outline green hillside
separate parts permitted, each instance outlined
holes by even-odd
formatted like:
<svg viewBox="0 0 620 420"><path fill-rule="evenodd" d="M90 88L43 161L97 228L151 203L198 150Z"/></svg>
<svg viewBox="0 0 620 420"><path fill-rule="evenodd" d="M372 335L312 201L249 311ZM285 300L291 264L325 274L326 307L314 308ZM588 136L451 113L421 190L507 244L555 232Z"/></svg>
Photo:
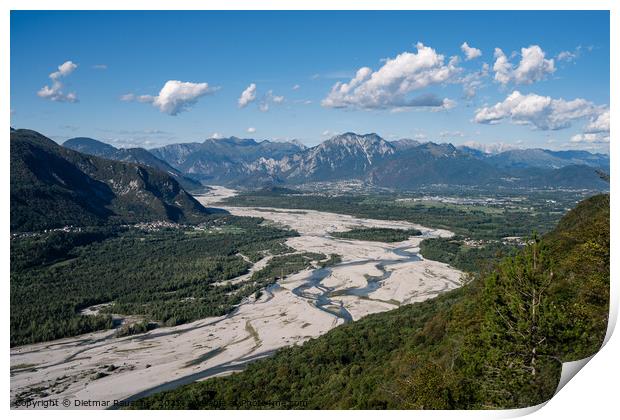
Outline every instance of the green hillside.
<svg viewBox="0 0 620 420"><path fill-rule="evenodd" d="M109 160L84 154L62 147L34 130L11 130L10 159L10 177L11 231L32 231L74 225L79 226L130 223L160 220L179 222L195 222L203 220L208 211L183 189L176 180L166 173L147 166Z"/></svg>
<svg viewBox="0 0 620 420"><path fill-rule="evenodd" d="M516 256L505 259L489 272L480 274L465 286L428 301L369 316L356 322L338 327L326 334L303 345L282 349L273 357L253 364L244 372L221 378L214 378L140 400L134 407L159 409L168 408L343 408L480 409L525 407L543 402L552 396L559 379L561 363L590 356L600 347L606 331L609 295L609 195L598 195L581 202L561 220L556 229L541 239L536 238Z"/></svg>

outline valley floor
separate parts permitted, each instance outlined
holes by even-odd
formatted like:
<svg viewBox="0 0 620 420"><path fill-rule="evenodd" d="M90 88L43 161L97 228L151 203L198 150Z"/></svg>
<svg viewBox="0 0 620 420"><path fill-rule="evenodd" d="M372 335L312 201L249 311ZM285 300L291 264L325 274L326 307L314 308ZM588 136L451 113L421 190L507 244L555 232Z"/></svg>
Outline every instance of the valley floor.
<svg viewBox="0 0 620 420"><path fill-rule="evenodd" d="M460 286L461 272L445 264L423 259L419 254L419 244L424 238L450 236L451 232L423 227L406 222L365 219L332 213L268 208L223 207L234 215L262 217L272 223L287 226L299 232L300 236L288 239L286 244L299 251L341 255L342 261L331 267L318 267L290 275L267 289L259 296L248 298L231 313L223 317L205 319L175 327L159 328L144 334L119 338L110 330L66 339L11 348L11 401L62 399L67 398L72 402L69 408L104 408L117 401L129 401L209 377L242 370L247 363L272 354L280 347L298 344L318 336L343 323L355 320L372 313L390 310L401 305L428 299L440 293ZM331 237L331 232L348 230L355 227L373 227L422 230L423 235L398 243L343 240ZM212 206L222 198L233 195L234 191L216 186L208 195L195 197L206 206ZM76 407L75 400L101 401L93 407ZM263 266L270 257L255 263L254 270ZM250 276L244 275L230 281L245 282Z"/></svg>

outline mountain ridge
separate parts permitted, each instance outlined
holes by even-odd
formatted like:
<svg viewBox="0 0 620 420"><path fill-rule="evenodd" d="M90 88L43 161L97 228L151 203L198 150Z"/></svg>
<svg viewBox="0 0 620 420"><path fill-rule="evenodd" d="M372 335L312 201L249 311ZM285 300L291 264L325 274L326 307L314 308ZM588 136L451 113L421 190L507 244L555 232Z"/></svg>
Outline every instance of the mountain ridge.
<svg viewBox="0 0 620 420"><path fill-rule="evenodd" d="M158 158L146 149L142 148L117 148L101 141L86 137L77 137L69 139L62 144L62 146L80 152L108 159L146 165L158 169L171 175L186 189L199 191L204 188L200 182L186 176L172 166L167 162Z"/></svg>
<svg viewBox="0 0 620 420"><path fill-rule="evenodd" d="M464 149L450 143L418 142L406 138L391 143L374 133L360 135L349 132L331 138L318 145L282 159L260 159L244 166L248 173L260 174L274 184L299 184L314 182L357 180L381 187L400 189L415 188L426 185L480 185L508 187L537 187L606 188L593 168L608 171L608 162L601 156L583 152L577 157L569 151L555 155L550 151L531 149L521 152L507 151L492 155L473 153L473 149ZM242 184L238 179L229 181L231 185ZM531 169L531 173L524 172L523 169Z"/></svg>
<svg viewBox="0 0 620 420"><path fill-rule="evenodd" d="M579 188L607 190L608 186L596 171L609 172L609 156L585 151L554 151L542 148L505 150L505 145L490 153L471 146L402 139L390 142L375 133L361 134L347 132L332 137L313 147L304 147L297 142L278 142L235 137L221 138L209 138L201 142L172 144L148 150L139 148L121 149L87 138L71 139L64 143L69 147L116 160L141 163L162 169L172 175L187 188L187 178L198 179L207 183L250 189L270 186L299 185L309 183L355 181L369 186L399 190L415 189L427 186L479 186L487 188Z"/></svg>
<svg viewBox="0 0 620 420"><path fill-rule="evenodd" d="M178 184L173 177L157 169L138 164L110 160L64 148L36 131L19 129L11 132L10 157L11 231L29 231L56 228L69 225L80 226L167 220L173 222L198 221L210 213Z"/></svg>
<svg viewBox="0 0 620 420"><path fill-rule="evenodd" d="M247 169L249 164L262 158L271 158L280 159L287 155L304 149L298 144L291 142L277 142L266 140L259 142L253 139L243 139L235 137L227 138L209 138L200 143L196 142L190 143L180 143L160 147L148 150L156 157L167 162L172 166L183 173L201 180L216 183L226 183L241 178L246 178L251 170Z"/></svg>

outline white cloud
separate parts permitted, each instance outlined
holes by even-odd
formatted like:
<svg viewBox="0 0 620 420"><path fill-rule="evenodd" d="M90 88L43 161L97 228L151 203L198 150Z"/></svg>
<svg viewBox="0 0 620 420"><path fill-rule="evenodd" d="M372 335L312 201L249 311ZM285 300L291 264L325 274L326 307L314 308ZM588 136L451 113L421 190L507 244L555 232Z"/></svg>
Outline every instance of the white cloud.
<svg viewBox="0 0 620 420"><path fill-rule="evenodd" d="M608 108L607 110L594 117L586 127L585 126L584 133L599 133L610 132L610 111Z"/></svg>
<svg viewBox="0 0 620 420"><path fill-rule="evenodd" d="M214 132L210 137L210 138L215 139L220 139L224 138L224 135L218 132Z"/></svg>
<svg viewBox="0 0 620 420"><path fill-rule="evenodd" d="M447 110L454 108L457 104L457 102L448 98L444 98L442 102L441 108Z"/></svg>
<svg viewBox="0 0 620 420"><path fill-rule="evenodd" d="M53 80L56 80L62 77L65 77L71 74L77 67L77 65L71 61L67 61L59 66L58 67L58 71L52 73L48 76Z"/></svg>
<svg viewBox="0 0 620 420"><path fill-rule="evenodd" d="M285 99L284 96L275 95L272 90L268 90L266 94L262 96L259 105L259 110L266 113L269 109L271 103L275 104L279 104L283 103Z"/></svg>
<svg viewBox="0 0 620 420"><path fill-rule="evenodd" d="M495 71L495 80L502 84L506 84L511 81L512 66L506 56L501 49L495 47L494 56L496 60L493 66L493 70Z"/></svg>
<svg viewBox="0 0 620 420"><path fill-rule="evenodd" d="M513 150L518 148L512 144L500 142L496 143L483 143L472 141L467 141L463 143L464 146L481 151L488 154L494 154L503 152L509 150ZM523 141L518 141L517 143L522 142Z"/></svg>
<svg viewBox="0 0 620 420"><path fill-rule="evenodd" d="M270 90L260 97L258 104L259 111L266 112L270 109L270 104L280 104L284 102L285 98L284 96L275 95L273 91L274 90ZM238 104L240 108L244 108L251 103L256 101L257 97L257 87L255 83L251 83L242 93L238 100Z"/></svg>
<svg viewBox="0 0 620 420"><path fill-rule="evenodd" d="M52 81L51 86L46 85L37 92L37 95L42 98L57 102L69 102L73 103L78 102L77 95L73 92L64 94L64 85L60 80L70 75L79 66L71 61L67 61L58 66L58 70L50 74L49 77Z"/></svg>
<svg viewBox="0 0 620 420"><path fill-rule="evenodd" d="M518 65L514 67L502 50L496 47L494 55L496 60L493 67L495 74L495 80L501 84L505 85L511 82L517 84L530 84L542 80L548 75L554 73L556 69L553 59L546 59L544 51L537 45L521 49L521 59Z"/></svg>
<svg viewBox="0 0 620 420"><path fill-rule="evenodd" d="M254 127L250 127L245 130L249 133L251 133L251 134L256 132L256 128Z"/></svg>
<svg viewBox="0 0 620 420"><path fill-rule="evenodd" d="M169 80L163 86L158 95L137 95L130 93L121 96L119 100L126 101L134 101L142 103L151 103L163 113L173 116L175 116L182 112L187 111L195 104L197 103L198 99L217 90L217 88L211 88L207 82L202 83L184 82L173 80Z"/></svg>
<svg viewBox="0 0 620 420"><path fill-rule="evenodd" d="M282 96L274 95L272 90L268 91L267 96L268 100L269 100L277 104L279 104L283 102L285 98Z"/></svg>
<svg viewBox="0 0 620 420"><path fill-rule="evenodd" d="M581 134L577 134L571 137L570 141L573 143L610 143L610 138L609 133L583 133Z"/></svg>
<svg viewBox="0 0 620 420"><path fill-rule="evenodd" d="M458 57L452 57L446 65L443 55L439 54L433 49L418 42L416 46L418 53L404 52L392 59L386 59L380 70L374 71L368 67L362 67L348 83L337 82L322 102L322 106L330 108L387 109L401 109L413 107L448 107L452 103L433 95L425 95L415 98L408 96L413 92L433 85L457 81L453 79L462 69L458 67Z"/></svg>
<svg viewBox="0 0 620 420"><path fill-rule="evenodd" d="M543 130L555 130L569 127L574 121L584 118L596 118L605 110L584 99L578 98L570 101L532 94L523 95L518 91L514 91L503 101L489 107L484 107L476 111L474 119L475 123L488 124L496 124L503 120L507 120L514 124L527 125Z"/></svg>
<svg viewBox="0 0 620 420"><path fill-rule="evenodd" d="M487 63L483 63L481 70L476 72L470 73L462 77L460 80L463 86L463 90L465 97L469 99L473 98L476 94L477 90L483 86L483 79L487 78L489 74L489 66Z"/></svg>
<svg viewBox="0 0 620 420"><path fill-rule="evenodd" d="M582 53L587 52L591 52L593 48L592 46L585 47L579 44L573 51L562 51L555 57L557 61L562 62L570 63L575 61L581 57Z"/></svg>
<svg viewBox="0 0 620 420"><path fill-rule="evenodd" d="M461 49L465 56L466 57L466 61L472 60L481 56L482 54L481 50L473 47L470 47L467 42L465 42L461 45Z"/></svg>
<svg viewBox="0 0 620 420"><path fill-rule="evenodd" d="M577 58L577 54L573 52L567 51L563 51L558 54L556 58L558 61L562 61L571 62Z"/></svg>
<svg viewBox="0 0 620 420"><path fill-rule="evenodd" d="M135 99L137 102L144 103L150 103L154 101L154 97L151 95L137 95Z"/></svg>
<svg viewBox="0 0 620 420"><path fill-rule="evenodd" d="M298 84L296 84L292 86L292 90L296 90L300 89L301 86Z"/></svg>
<svg viewBox="0 0 620 420"><path fill-rule="evenodd" d="M238 105L241 109L245 107L256 99L256 85L255 83L251 83L241 94L241 95L238 100Z"/></svg>

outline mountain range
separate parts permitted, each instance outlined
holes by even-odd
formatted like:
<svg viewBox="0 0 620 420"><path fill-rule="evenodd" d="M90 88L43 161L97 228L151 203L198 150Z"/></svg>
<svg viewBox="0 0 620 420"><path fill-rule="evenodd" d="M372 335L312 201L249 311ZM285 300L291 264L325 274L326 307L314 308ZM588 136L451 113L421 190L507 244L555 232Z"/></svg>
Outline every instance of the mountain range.
<svg viewBox="0 0 620 420"><path fill-rule="evenodd" d="M428 185L473 185L493 187L568 188L583 188L606 189L608 184L601 179L596 170L609 173L609 156L581 151L555 151L543 149L514 149L491 153L468 146L455 146L450 143L419 142L415 140L405 139L390 142L373 133L361 135L349 132L331 138L313 147L307 148L297 143L264 141L237 138L209 139L202 143L180 143L149 150L152 154L187 175L207 183L252 188L269 185L292 185L305 183L354 180L381 187L397 189L410 189Z"/></svg>
<svg viewBox="0 0 620 420"><path fill-rule="evenodd" d="M259 175L253 168L252 163L260 161L265 158L278 160L305 150L305 146L295 142L275 142L267 140L259 142L253 139L242 139L235 137L228 138L210 138L201 143L185 143L168 145L149 150L154 156L168 163L185 174L192 177L208 183L218 183L231 184L239 183L248 185L254 182L259 185L263 182L269 182L269 179L262 180L251 177Z"/></svg>
<svg viewBox="0 0 620 420"><path fill-rule="evenodd" d="M185 191L173 176L168 173L146 165L107 159L78 152L62 146L34 131L21 129L10 131L10 195L11 231L27 231L54 228L70 225L98 225L110 223L129 223L149 221L193 222L202 220L210 212Z"/></svg>
<svg viewBox="0 0 620 420"><path fill-rule="evenodd" d="M239 138L209 139L201 143L180 143L149 150L138 148L120 149L90 138L75 138L67 141L61 146L35 131L11 129L11 231L23 231L75 225L90 225L165 220L179 222L199 220L210 212L198 203L186 190L197 191L208 183L244 188L281 187L320 182L359 181L368 185L392 189L412 190L426 186L471 186L485 188L568 188L608 190L609 156L581 151L554 151L542 149L514 149L491 154L468 146L457 147L449 143L420 142L406 139L390 142L375 134L343 133L310 148L294 142L259 141Z"/></svg>
<svg viewBox="0 0 620 420"><path fill-rule="evenodd" d="M155 168L167 173L177 180L188 191L200 190L204 188L200 182L184 175L165 161L158 158L144 148L118 148L94 139L85 137L78 137L67 140L63 144L64 147L83 153L101 157L112 160L141 164Z"/></svg>

